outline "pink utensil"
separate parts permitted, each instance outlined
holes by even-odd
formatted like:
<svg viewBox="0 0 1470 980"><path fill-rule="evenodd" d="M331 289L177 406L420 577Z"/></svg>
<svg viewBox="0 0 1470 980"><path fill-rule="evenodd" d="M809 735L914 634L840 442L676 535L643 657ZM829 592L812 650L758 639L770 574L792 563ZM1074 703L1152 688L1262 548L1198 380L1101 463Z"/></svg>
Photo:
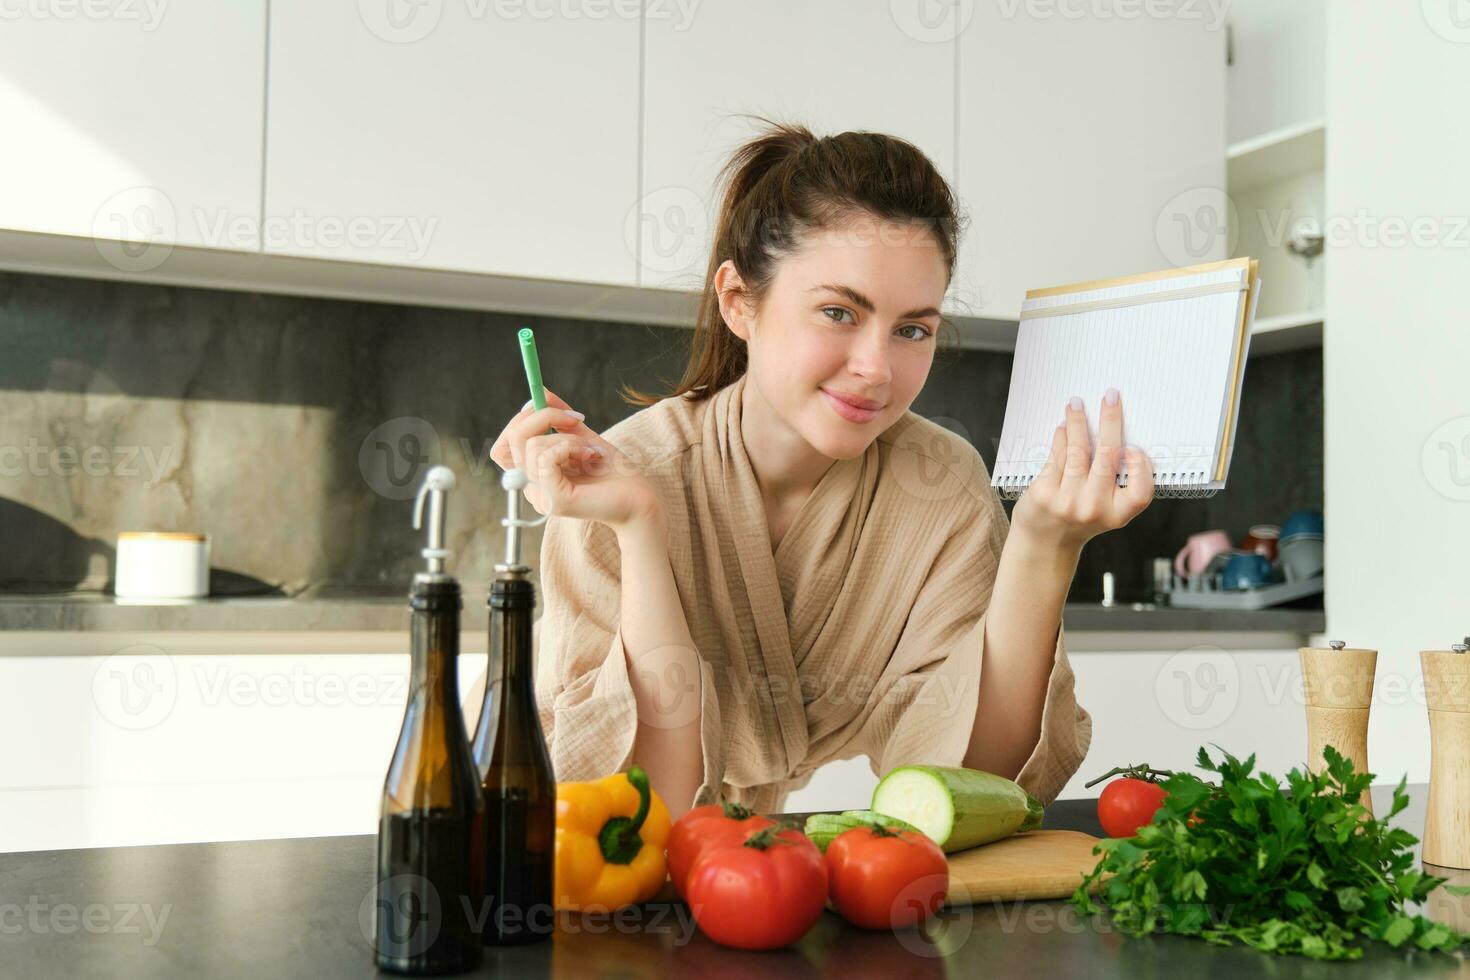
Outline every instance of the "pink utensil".
<svg viewBox="0 0 1470 980"><path fill-rule="evenodd" d="M1174 566L1176 572L1181 578L1201 574L1218 553L1231 550L1233 546L1229 537L1224 530L1211 530L1196 533L1190 536L1185 544L1175 557Z"/></svg>

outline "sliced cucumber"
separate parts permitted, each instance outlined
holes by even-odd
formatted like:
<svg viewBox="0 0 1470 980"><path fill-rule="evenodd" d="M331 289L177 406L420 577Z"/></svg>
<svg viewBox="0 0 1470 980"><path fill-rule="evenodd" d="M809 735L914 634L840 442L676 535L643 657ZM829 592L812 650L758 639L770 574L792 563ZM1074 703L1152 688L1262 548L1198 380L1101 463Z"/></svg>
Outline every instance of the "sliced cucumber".
<svg viewBox="0 0 1470 980"><path fill-rule="evenodd" d="M871 810L849 810L838 814L820 813L809 816L804 826L804 832L824 853L831 841L844 832L853 828L881 824L891 830L904 830L918 832L918 828L900 819L877 813Z"/></svg>
<svg viewBox="0 0 1470 980"><path fill-rule="evenodd" d="M907 821L931 838L947 853L991 842L1039 826L1044 811L1041 803L1012 781L990 773L958 767L910 765L896 768L883 777L874 791L871 810Z"/></svg>
<svg viewBox="0 0 1470 980"><path fill-rule="evenodd" d="M917 827L910 823L897 817L880 813L871 809L866 810L854 810L844 811L842 816L853 819L865 824L880 824L889 829L896 830L918 831Z"/></svg>

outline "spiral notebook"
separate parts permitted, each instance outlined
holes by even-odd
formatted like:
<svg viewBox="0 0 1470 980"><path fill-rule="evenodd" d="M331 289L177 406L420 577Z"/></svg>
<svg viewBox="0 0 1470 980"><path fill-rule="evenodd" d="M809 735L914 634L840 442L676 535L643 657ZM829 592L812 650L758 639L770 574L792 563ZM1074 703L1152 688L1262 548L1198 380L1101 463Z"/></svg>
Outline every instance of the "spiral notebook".
<svg viewBox="0 0 1470 980"><path fill-rule="evenodd" d="M1121 391L1124 414L1124 442L1142 447L1152 460L1157 497L1205 497L1223 489L1233 450L1244 374L1260 281L1257 260L1239 258L1215 263L1029 291L1022 308L1007 405L991 483L1007 498L1017 498L1037 475L1049 454L1055 427L1065 419L1064 406L1074 394L1084 399L1091 439L1096 446L1101 399L1109 386ZM1128 485L1126 458L1116 478L1119 486Z"/></svg>

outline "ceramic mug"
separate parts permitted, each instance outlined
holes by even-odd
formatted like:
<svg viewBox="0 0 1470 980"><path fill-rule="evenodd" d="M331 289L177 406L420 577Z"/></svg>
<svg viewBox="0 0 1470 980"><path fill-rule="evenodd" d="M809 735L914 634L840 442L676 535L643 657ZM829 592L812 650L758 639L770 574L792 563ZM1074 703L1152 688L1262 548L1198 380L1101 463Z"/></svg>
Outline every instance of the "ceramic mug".
<svg viewBox="0 0 1470 980"><path fill-rule="evenodd" d="M1224 530L1211 530L1196 533L1190 536L1184 546L1177 554L1174 561L1174 568L1179 577L1186 578L1198 575L1205 571L1211 560L1220 552L1230 550L1233 544Z"/></svg>
<svg viewBox="0 0 1470 980"><path fill-rule="evenodd" d="M1280 542L1280 563L1288 581L1302 581L1322 574L1324 570L1324 542L1321 537L1308 535L1298 535Z"/></svg>
<svg viewBox="0 0 1470 980"><path fill-rule="evenodd" d="M1261 587L1273 583L1274 577L1270 561L1262 555L1254 552L1237 552L1230 557L1223 571L1223 588L1230 590L1241 590Z"/></svg>
<svg viewBox="0 0 1470 980"><path fill-rule="evenodd" d="M1279 538L1282 543L1289 539L1301 536L1321 538L1324 536L1324 521L1322 513L1316 510L1303 509L1293 512L1281 526Z"/></svg>
<svg viewBox="0 0 1470 980"><path fill-rule="evenodd" d="M1260 554L1272 562L1276 561L1278 554L1278 541L1281 531L1280 526L1268 524L1259 524L1251 527L1241 546L1243 550Z"/></svg>

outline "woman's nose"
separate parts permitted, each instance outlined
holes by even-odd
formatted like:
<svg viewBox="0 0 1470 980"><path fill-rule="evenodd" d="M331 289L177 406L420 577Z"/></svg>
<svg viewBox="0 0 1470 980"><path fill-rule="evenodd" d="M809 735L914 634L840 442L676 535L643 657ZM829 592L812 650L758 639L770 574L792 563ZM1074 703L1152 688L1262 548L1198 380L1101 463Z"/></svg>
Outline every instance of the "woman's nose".
<svg viewBox="0 0 1470 980"><path fill-rule="evenodd" d="M891 376L886 335L869 332L857 340L850 356L849 366L853 373L863 378L869 383L875 386L886 384Z"/></svg>

